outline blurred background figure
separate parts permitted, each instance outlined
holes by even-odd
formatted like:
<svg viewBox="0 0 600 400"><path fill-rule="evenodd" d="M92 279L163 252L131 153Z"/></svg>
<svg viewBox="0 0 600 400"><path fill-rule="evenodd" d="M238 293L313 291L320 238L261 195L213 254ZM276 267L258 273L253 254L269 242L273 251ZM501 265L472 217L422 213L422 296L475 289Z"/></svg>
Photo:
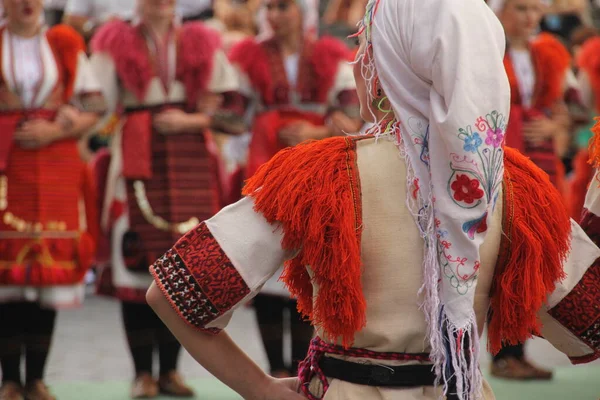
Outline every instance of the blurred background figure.
<svg viewBox="0 0 600 400"><path fill-rule="evenodd" d="M242 86L241 90L246 106L248 120L252 125L252 135L245 174L248 178L278 151L287 146L292 146L309 139L322 139L347 132L357 132L362 125L351 67L347 64L352 55L341 41L331 38L317 39L318 25L318 2L311 0L267 0L259 11L260 38L241 41L232 48L230 55L232 62L240 69ZM312 327L302 320L296 309L296 303L277 280L279 273L265 285L265 290L254 301L258 323L272 374L279 377L295 375L298 362L304 358L312 335ZM290 326L292 347L291 353L292 365L285 361L283 347L286 326ZM231 201L239 200L241 188L241 180L231 185L233 195Z"/></svg>
<svg viewBox="0 0 600 400"><path fill-rule="evenodd" d="M593 26L592 9L592 3L588 0L547 0L545 3L544 15L540 26L542 30L556 35L563 40L568 41L573 31L582 26Z"/></svg>
<svg viewBox="0 0 600 400"><path fill-rule="evenodd" d="M211 19L214 15L213 8L213 0L177 0L177 11L178 15L182 18L183 22L200 21Z"/></svg>
<svg viewBox="0 0 600 400"><path fill-rule="evenodd" d="M89 174L78 153L76 140L97 121L97 117L105 108L99 85L91 71L86 57L83 39L69 27L59 26L49 29L42 24L43 0L2 0L7 24L0 30L0 41L3 45L1 65L3 79L0 83L0 126L3 134L0 143L0 258L3 264L0 269L0 363L2 370L1 400L54 400L43 381L46 363L53 335L57 309L81 306L84 295L83 279L93 256L98 230L95 199ZM22 356L25 360L25 380L22 379L20 367Z"/></svg>
<svg viewBox="0 0 600 400"><path fill-rule="evenodd" d="M62 22L64 13L64 9L67 3L67 0L44 0L44 10L45 22L47 26L53 26L58 24Z"/></svg>
<svg viewBox="0 0 600 400"><path fill-rule="evenodd" d="M568 149L570 141L569 133L570 119L564 100L567 78L570 68L570 54L558 40L549 34L536 35L543 12L542 0L490 0L488 3L497 14L504 27L507 39L507 49L504 63L511 87L511 106L510 117L506 133L506 146L515 148L529 157L539 167L547 173L555 186L564 190L564 168L560 159ZM491 371L494 376L510 379L551 379L552 373L535 366L524 357L524 345L504 347L494 358Z"/></svg>
<svg viewBox="0 0 600 400"><path fill-rule="evenodd" d="M111 19L118 18L129 20L133 18L135 11L136 0L68 0L64 10L64 22L72 27L76 30L85 38L86 42L90 40L93 35L100 26Z"/></svg>
<svg viewBox="0 0 600 400"><path fill-rule="evenodd" d="M214 13L216 26L221 32L225 49L228 51L237 43L245 39L252 38L257 34L258 30L256 16L261 3L261 0L214 0Z"/></svg>
<svg viewBox="0 0 600 400"><path fill-rule="evenodd" d="M176 369L181 346L145 302L146 288L151 279L147 266L185 233L218 210L219 202L216 162L209 150L211 138L209 128L229 133L235 107L229 94L238 90L237 76L220 47L218 33L197 22L180 25L177 20L174 0L137 0L137 16L130 22L116 19L105 24L96 34L91 44L93 69L99 77L109 106L109 115L117 109L122 112L111 149L111 158L107 176L102 222L103 228L111 233L111 262L99 273L99 293L116 297L121 301L122 315L136 374L131 390L131 398L156 397L159 393L190 398L193 394ZM160 371L158 381L153 378L153 351L158 350Z"/></svg>
<svg viewBox="0 0 600 400"><path fill-rule="evenodd" d="M571 49L575 60L574 64L579 85L579 98L582 108L574 119L572 151L573 155L572 168L573 172L570 179L568 191L569 195L568 204L571 217L577 220L582 216L587 189L593 176L593 167L588 163L589 157L588 144L592 136L591 127L595 124L594 117L600 113L600 106L598 102L600 87L599 75L600 69L600 42L597 28L583 26L573 31L570 40Z"/></svg>

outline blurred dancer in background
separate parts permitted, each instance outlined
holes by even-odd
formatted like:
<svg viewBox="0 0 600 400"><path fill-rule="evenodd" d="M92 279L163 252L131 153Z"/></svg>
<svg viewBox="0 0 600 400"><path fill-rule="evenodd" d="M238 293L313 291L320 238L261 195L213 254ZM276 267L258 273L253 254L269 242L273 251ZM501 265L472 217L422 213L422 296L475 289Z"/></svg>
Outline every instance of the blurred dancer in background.
<svg viewBox="0 0 600 400"><path fill-rule="evenodd" d="M101 25L114 18L120 18L126 20L130 20L134 17L136 0L67 0L64 12L64 22L74 28L85 38L86 42L89 41L94 34Z"/></svg>
<svg viewBox="0 0 600 400"><path fill-rule="evenodd" d="M592 117L600 114L600 37L594 29L588 31L579 44L576 54L576 64L578 68L578 76L583 102L589 111L590 121L588 125L581 128L577 133L576 142L578 151L574 161L574 174L570 186L570 211L572 218L579 218L583 212L587 188L592 180L594 173L594 167L588 163L590 157L589 144L592 134L590 129L595 123Z"/></svg>
<svg viewBox="0 0 600 400"><path fill-rule="evenodd" d="M0 30L2 80L0 84L0 126L3 138L0 143L0 264L0 361L3 382L0 392L1 400L54 400L42 380L53 335L57 309L81 306L84 296L83 279L91 263L97 235L97 213L93 189L87 169L78 154L77 139L96 122L105 107L99 85L90 70L83 40L72 28L61 25L49 29L40 23L43 10L42 0L3 0L7 24ZM20 370L22 355L26 362L25 376L23 381Z"/></svg>
<svg viewBox="0 0 600 400"><path fill-rule="evenodd" d="M220 36L199 22L180 25L176 20L175 0L137 0L138 15L133 22L114 20L102 26L92 41L92 64L101 81L109 106L109 112L119 109L125 111L113 142L102 219L103 228L112 232L112 257L108 267L100 271L99 293L115 296L122 301L122 315L136 375L131 392L133 398L155 397L159 392L179 396L192 396L193 392L183 381L176 368L181 346L147 305L144 298L145 289L151 279L146 266L184 233L218 209L217 183L213 160L207 149L209 137L207 130L213 128L227 132L233 111L224 111L220 104L231 104L227 93L238 91L237 76L220 47ZM158 348L160 369L158 382L152 377L153 351Z"/></svg>
<svg viewBox="0 0 600 400"><path fill-rule="evenodd" d="M376 123L372 137L337 137L308 142L279 152L249 180L244 190L248 196L192 230L150 267L155 280L146 298L197 361L245 398L271 400L331 399L360 400L456 399L467 400L495 398L479 369L479 339L488 318L489 349L496 353L503 343L520 343L535 334L546 337L576 363L590 362L599 357L600 344L595 340L600 311L592 306L600 300L598 267L600 251L560 207L561 197L544 172L516 150L503 146L510 103L510 87L503 63L506 39L500 22L481 0L370 0L358 35L360 44L354 71L363 119ZM253 297L286 259L284 279L297 298L302 312L311 318L318 332L296 379L273 379L249 359L223 330L235 309ZM204 276L210 276L211 286L202 284ZM540 203L554 207L551 214ZM477 34L467 27L477 26Z"/></svg>
<svg viewBox="0 0 600 400"><path fill-rule="evenodd" d="M246 176L251 177L259 167L284 147L293 146L308 139L323 139L346 132L356 132L362 123L359 117L358 103L351 68L348 64L351 55L343 43L333 38L317 39L318 21L318 2L313 0L268 0L260 12L261 28L260 39L248 39L234 46L231 52L231 60L241 70L243 86L242 94L246 99L248 114L253 121ZM312 327L307 323L303 322L289 293L278 280L279 273L265 285L264 292L256 297L254 304L263 342L269 361L272 374L276 376L290 376L296 374L298 362L305 356L312 334ZM283 357L284 327L289 324L291 329L292 353L292 364L286 363ZM237 188L232 201L240 197L240 185L233 184L232 188ZM285 323L284 315L289 315L289 323Z"/></svg>
<svg viewBox="0 0 600 400"><path fill-rule="evenodd" d="M488 3L497 14L504 27L507 38L507 49L504 62L511 87L511 108L506 137L506 146L514 148L529 157L539 167L550 176L551 181L557 188L564 184L564 170L560 157L567 150L569 143L569 117L563 101L567 73L570 67L569 52L555 39L548 34L535 37L543 9L541 0L492 0ZM504 347L494 358L491 373L496 376L511 379L551 379L552 373L536 367L524 358L524 345Z"/></svg>

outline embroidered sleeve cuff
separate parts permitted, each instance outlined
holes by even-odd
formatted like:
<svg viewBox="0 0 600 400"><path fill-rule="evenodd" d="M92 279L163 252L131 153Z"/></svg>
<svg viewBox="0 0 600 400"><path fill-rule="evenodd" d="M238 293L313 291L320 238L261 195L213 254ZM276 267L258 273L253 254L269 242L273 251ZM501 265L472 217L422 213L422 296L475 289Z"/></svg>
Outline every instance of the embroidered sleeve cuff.
<svg viewBox="0 0 600 400"><path fill-rule="evenodd" d="M149 268L157 284L177 313L189 324L197 329L214 334L220 333L224 326L214 326L214 322L224 315L252 292L212 234L204 222L182 238L177 244Z"/></svg>
<svg viewBox="0 0 600 400"><path fill-rule="evenodd" d="M598 259L587 271L571 292L564 297L559 303L549 310L549 314L562 325L571 333L591 349L592 353L582 357L570 357L573 363L583 363L592 361L600 357L600 307L597 305L600 304L600 259Z"/></svg>

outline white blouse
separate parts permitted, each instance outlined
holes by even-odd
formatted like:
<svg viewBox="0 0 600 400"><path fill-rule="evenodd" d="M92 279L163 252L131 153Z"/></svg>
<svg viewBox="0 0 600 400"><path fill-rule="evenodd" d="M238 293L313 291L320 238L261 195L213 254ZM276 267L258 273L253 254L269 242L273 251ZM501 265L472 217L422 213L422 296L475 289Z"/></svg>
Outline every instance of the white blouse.
<svg viewBox="0 0 600 400"><path fill-rule="evenodd" d="M535 70L529 50L523 50L509 49L512 64L517 78L522 105L526 107L531 107L532 105L536 77Z"/></svg>
<svg viewBox="0 0 600 400"><path fill-rule="evenodd" d="M41 54L41 40L39 36L31 38L25 38L14 35L10 35L10 40L11 46L14 52L13 67L16 93L20 96L22 103L26 106L32 106L39 91L41 82L43 78L43 68Z"/></svg>

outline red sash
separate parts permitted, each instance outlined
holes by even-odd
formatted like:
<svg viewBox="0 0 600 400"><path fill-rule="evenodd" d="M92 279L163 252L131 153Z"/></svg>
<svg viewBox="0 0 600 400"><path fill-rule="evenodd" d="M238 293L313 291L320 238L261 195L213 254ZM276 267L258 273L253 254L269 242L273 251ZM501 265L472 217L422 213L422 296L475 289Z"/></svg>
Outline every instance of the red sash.
<svg viewBox="0 0 600 400"><path fill-rule="evenodd" d="M122 130L122 142L123 174L126 178L133 179L150 179L152 175L151 157L152 119L152 113L148 110L143 110L128 114Z"/></svg>

